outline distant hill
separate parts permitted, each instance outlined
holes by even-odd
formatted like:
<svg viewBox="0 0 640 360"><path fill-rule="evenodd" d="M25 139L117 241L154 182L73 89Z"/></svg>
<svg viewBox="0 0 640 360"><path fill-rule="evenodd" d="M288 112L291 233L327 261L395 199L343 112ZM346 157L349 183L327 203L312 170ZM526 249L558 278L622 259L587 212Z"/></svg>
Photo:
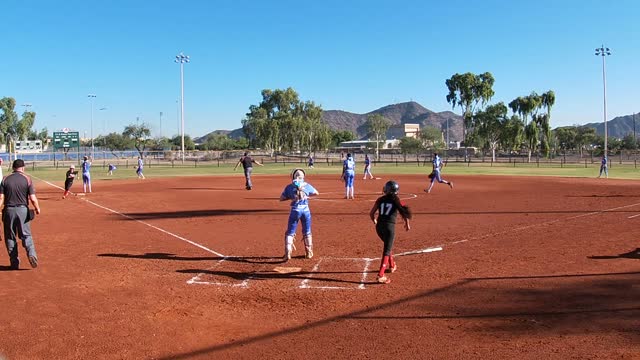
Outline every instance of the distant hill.
<svg viewBox="0 0 640 360"><path fill-rule="evenodd" d="M623 116L617 117L607 122L607 129L609 137L622 138L629 134L634 134L634 116L632 115ZM583 125L586 127L595 128L598 135L604 136L604 122L598 122L596 123L590 123ZM640 114L635 114L635 125L636 133L640 135Z"/></svg>
<svg viewBox="0 0 640 360"><path fill-rule="evenodd" d="M324 110L322 116L322 120L327 123L330 128L334 130L349 130L353 132L358 139L367 139L367 130L365 124L369 115L379 114L391 121L392 125L387 134L388 138L403 137L403 125L407 123L415 123L421 126L432 126L440 129L446 133L448 119L449 133L449 137L451 141L462 141L462 117L450 111L438 112L434 112L425 108L416 102L410 102L400 103L386 106L368 113L362 114L358 114L340 110ZM193 139L196 143L201 142L211 134L226 134L232 138L236 138L244 136L242 129L240 128L231 131L225 130L217 130L198 138Z"/></svg>

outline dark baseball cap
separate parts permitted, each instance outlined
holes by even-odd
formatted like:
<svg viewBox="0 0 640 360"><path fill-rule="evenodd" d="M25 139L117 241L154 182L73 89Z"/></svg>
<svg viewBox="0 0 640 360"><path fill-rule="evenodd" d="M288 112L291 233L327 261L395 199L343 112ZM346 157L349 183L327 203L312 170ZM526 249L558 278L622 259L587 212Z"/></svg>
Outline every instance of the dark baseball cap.
<svg viewBox="0 0 640 360"><path fill-rule="evenodd" d="M25 164L23 160L21 159L16 159L13 163L12 167L13 169L17 169L23 167L25 167Z"/></svg>

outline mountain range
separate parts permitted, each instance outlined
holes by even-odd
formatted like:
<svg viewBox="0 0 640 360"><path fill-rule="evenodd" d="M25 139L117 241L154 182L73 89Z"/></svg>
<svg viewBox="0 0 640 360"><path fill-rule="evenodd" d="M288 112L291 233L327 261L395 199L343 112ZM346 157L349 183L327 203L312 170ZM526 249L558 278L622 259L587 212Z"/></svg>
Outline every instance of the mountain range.
<svg viewBox="0 0 640 360"><path fill-rule="evenodd" d="M411 101L386 106L364 114L360 114L339 110L325 110L322 115L322 119L332 130L347 130L351 131L355 134L357 139L367 139L367 131L365 123L370 115L379 114L391 121L392 125L387 133L388 138L398 138L404 136L403 124L419 124L420 127L427 126L432 126L440 129L446 133L448 127L449 139L452 141L460 141L462 138L462 116L456 114L450 111L439 112L435 112L428 109L415 102ZM193 139L196 143L204 141L209 134L220 134L227 135L232 138L236 138L244 136L242 128L231 130L216 130L199 138Z"/></svg>
<svg viewBox="0 0 640 360"><path fill-rule="evenodd" d="M637 130L640 135L640 114L636 114L630 115L616 117L607 122L607 131L609 137L622 138L629 134L635 134ZM595 128L598 135L604 135L604 122L600 122L596 123L589 123L582 126Z"/></svg>
<svg viewBox="0 0 640 360"><path fill-rule="evenodd" d="M324 110L321 118L332 130L348 130L356 134L356 139L367 139L367 131L365 123L370 115L379 114L391 121L392 125L387 134L387 139L404 137L403 124L418 124L422 127L427 126L435 127L449 135L449 141L461 141L463 136L463 117L450 111L434 112L413 101L384 106L376 110L363 114L353 113L341 110ZM635 121L638 121L638 133L640 133L640 116L635 116L627 115L611 119L607 124L608 132L610 137L622 138L628 134L634 134ZM206 137L212 134L220 134L227 135L232 138L237 138L245 136L241 128L233 130L217 130L193 140L197 143L205 141ZM589 123L582 126L595 128L597 134L604 135L604 123Z"/></svg>

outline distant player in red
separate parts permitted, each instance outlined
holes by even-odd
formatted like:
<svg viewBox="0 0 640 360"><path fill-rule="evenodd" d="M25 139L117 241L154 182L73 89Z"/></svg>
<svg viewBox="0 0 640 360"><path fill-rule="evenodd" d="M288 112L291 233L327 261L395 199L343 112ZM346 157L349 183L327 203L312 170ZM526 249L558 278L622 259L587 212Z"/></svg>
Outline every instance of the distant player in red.
<svg viewBox="0 0 640 360"><path fill-rule="evenodd" d="M75 165L71 164L69 169L66 173L66 177L64 187L65 190L63 196L64 200L69 193L69 192L75 178L78 173L79 172L75 170Z"/></svg>
<svg viewBox="0 0 640 360"><path fill-rule="evenodd" d="M370 212L371 219L376 226L376 233L384 243L383 253L380 268L377 279L378 283L387 284L391 281L385 274L387 270L392 273L396 271L397 267L393 258L392 248L395 236L395 228L397 215L399 212L403 220L406 231L410 230L410 220L412 216L410 209L402 204L398 196L399 186L397 182L391 180L386 183L383 188L384 195L377 199ZM378 212L377 220L375 217L376 212Z"/></svg>

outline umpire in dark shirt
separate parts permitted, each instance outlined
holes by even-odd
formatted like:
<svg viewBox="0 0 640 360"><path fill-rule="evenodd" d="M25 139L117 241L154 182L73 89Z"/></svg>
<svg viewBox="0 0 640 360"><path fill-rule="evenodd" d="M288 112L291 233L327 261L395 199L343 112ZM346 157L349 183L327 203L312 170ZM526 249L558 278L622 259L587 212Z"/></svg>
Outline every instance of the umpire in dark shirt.
<svg viewBox="0 0 640 360"><path fill-rule="evenodd" d="M38 265L38 260L33 240L31 236L28 202L30 200L34 207L36 214L40 214L40 208L33 184L31 178L24 173L25 164L22 159L18 159L13 162L13 173L5 177L0 186L0 204L4 205L2 212L2 219L3 223L6 247L10 258L10 265L11 269L19 269L19 262L16 236L20 237L23 246L27 252L30 265L35 269Z"/></svg>
<svg viewBox="0 0 640 360"><path fill-rule="evenodd" d="M245 182L245 186L246 190L251 190L253 186L251 180L252 168L252 164L256 164L260 166L264 165L250 157L248 152L245 152L244 154L236 164L233 171L235 171L238 166L242 164L246 181Z"/></svg>

